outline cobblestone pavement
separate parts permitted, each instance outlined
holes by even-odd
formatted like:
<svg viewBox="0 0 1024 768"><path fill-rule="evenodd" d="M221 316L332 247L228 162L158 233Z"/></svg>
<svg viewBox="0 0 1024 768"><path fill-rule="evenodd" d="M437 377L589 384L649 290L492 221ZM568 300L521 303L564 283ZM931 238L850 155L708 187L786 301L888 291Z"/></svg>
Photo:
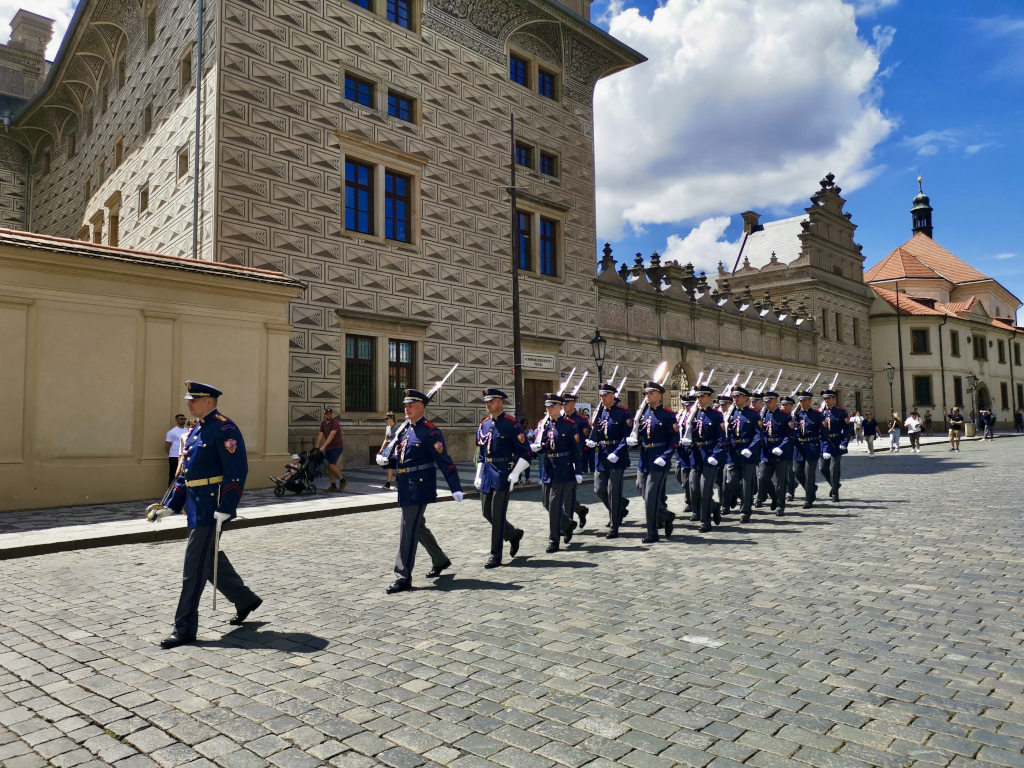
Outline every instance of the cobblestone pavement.
<svg viewBox="0 0 1024 768"><path fill-rule="evenodd" d="M543 555L545 520L534 490L513 501L509 517L528 532L519 558L497 570L483 570L488 530L475 501L435 505L427 518L456 566L433 584L422 577L430 564L421 552L414 591L386 597L397 541L396 509L225 532L223 547L265 602L244 628L229 627L230 605L214 616L205 595L199 644L165 652L155 643L168 632L179 586L183 543L135 544L0 561L0 763L6 768L93 766L421 766L704 766L1024 766L1024 608L1019 441L969 444L957 455L934 445L921 454L847 458L843 501L739 526L735 514L705 537L684 525L670 541L643 546L636 500L622 539L604 540L603 517L589 490L582 497L592 508L587 528L559 553ZM670 507L683 505L672 484Z"/></svg>

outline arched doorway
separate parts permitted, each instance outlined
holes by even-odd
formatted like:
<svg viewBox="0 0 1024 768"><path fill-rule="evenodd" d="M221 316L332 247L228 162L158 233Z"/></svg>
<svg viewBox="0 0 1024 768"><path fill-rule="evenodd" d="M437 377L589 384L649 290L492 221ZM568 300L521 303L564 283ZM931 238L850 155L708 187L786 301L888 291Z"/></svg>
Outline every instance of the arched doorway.
<svg viewBox="0 0 1024 768"><path fill-rule="evenodd" d="M976 406L978 411L985 410L991 410L991 395L986 385L982 383L977 384L976 401Z"/></svg>
<svg viewBox="0 0 1024 768"><path fill-rule="evenodd" d="M681 362L676 364L666 382L665 405L670 409L674 410L679 407L680 399L680 393L688 392L693 383L687 371L684 363Z"/></svg>

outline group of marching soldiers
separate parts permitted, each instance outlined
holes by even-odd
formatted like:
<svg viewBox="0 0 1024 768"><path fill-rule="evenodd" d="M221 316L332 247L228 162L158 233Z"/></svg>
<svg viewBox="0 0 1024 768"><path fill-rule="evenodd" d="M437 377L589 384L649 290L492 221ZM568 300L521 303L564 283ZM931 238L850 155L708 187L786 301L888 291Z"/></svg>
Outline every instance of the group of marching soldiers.
<svg viewBox="0 0 1024 768"><path fill-rule="evenodd" d="M546 415L538 425L532 443L522 423L504 411L505 393L494 387L482 391L487 414L477 429L478 452L474 485L481 494L483 516L491 525L490 554L484 568L500 567L507 542L511 558L516 556L525 532L507 520L508 495L535 458L539 459L543 503L549 519L547 552L555 552L586 524L587 509L576 501L576 487L584 481L584 451L594 451L594 490L608 512L607 538L616 539L629 505L623 494L624 475L634 451L637 461L637 484L644 502L646 529L643 543L650 544L672 535L675 516L667 507L667 482L675 459L675 477L684 491L685 511L704 533L721 523L722 514L738 505L742 524L750 521L754 509L769 502L775 515L784 516L787 501L793 501L798 485L804 489L803 508L811 508L817 497L816 471L820 470L829 485L832 502L840 502L841 460L854 431L846 411L836 404L835 380L819 394L824 401L815 409L813 384L782 397L767 380L752 391L735 378L716 398L709 377L682 394L679 412L666 408L663 365L643 387L644 401L635 414L620 404L621 383L602 382L598 389L601 402L589 420L575 411L576 390L545 394ZM436 500L436 472L440 469L456 501L463 501L462 486L439 429L424 419L424 410L441 382L429 393L405 390L406 421L377 458L378 464L396 469L402 523L395 582L387 588L388 594L410 589L417 544L422 544L433 560L428 577L436 577L452 564L425 525L425 505Z"/></svg>

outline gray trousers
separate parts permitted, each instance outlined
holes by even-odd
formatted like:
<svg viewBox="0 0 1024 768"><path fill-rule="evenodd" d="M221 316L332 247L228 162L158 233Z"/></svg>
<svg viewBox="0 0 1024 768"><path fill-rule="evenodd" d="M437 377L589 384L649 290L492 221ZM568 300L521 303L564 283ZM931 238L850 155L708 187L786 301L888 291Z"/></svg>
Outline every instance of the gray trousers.
<svg viewBox="0 0 1024 768"><path fill-rule="evenodd" d="M426 504L401 506L401 522L399 547L394 570L398 578L407 581L411 581L414 567L417 545L422 545L431 558L433 566L438 567L446 563L447 557L426 525L425 520Z"/></svg>
<svg viewBox="0 0 1024 768"><path fill-rule="evenodd" d="M679 463L675 469L675 476L682 488L684 496L684 512L692 512L692 506L689 477L690 468Z"/></svg>
<svg viewBox="0 0 1024 768"><path fill-rule="evenodd" d="M503 553L503 541L510 541L517 529L506 520L510 491L506 490L495 490L481 495L483 517L491 523L491 556L501 561Z"/></svg>
<svg viewBox="0 0 1024 768"><path fill-rule="evenodd" d="M558 483L552 482L543 484L542 496L543 504L549 515L549 541L555 544L559 543L559 537L573 530L573 502L575 498L575 480Z"/></svg>
<svg viewBox="0 0 1024 768"><path fill-rule="evenodd" d="M825 459L823 456L820 461L820 470L823 476L829 484L833 492L838 492L840 486L841 474L841 455L837 453L831 455L831 459Z"/></svg>
<svg viewBox="0 0 1024 768"><path fill-rule="evenodd" d="M659 526L664 525L671 517L664 502L665 490L669 468L653 466L650 471L644 474L644 482L642 494L644 499L648 538L657 538Z"/></svg>
<svg viewBox="0 0 1024 768"><path fill-rule="evenodd" d="M689 476L691 501L695 512L698 512L703 525L711 526L713 503L713 493L716 480L718 467L706 463L702 465L691 468Z"/></svg>
<svg viewBox="0 0 1024 768"><path fill-rule="evenodd" d="M206 582L212 582L215 539L215 526L194 528L190 530L186 546L183 571L182 589L174 619L174 628L177 635L194 637L198 630L198 607ZM246 586L231 564L226 554L222 551L218 553L218 589L238 610L251 606L259 599L253 591Z"/></svg>
<svg viewBox="0 0 1024 768"><path fill-rule="evenodd" d="M725 484L726 492L729 502L723 501L723 506L727 507L733 498L739 495L741 505L740 514L751 514L754 496L756 477L756 464L750 463L746 464L739 464L727 465L725 471Z"/></svg>
<svg viewBox="0 0 1024 768"><path fill-rule="evenodd" d="M817 460L797 460L794 464L794 475L796 480L804 489L806 501L813 502L816 498L816 493L817 485L815 475Z"/></svg>
<svg viewBox="0 0 1024 768"><path fill-rule="evenodd" d="M775 477L778 464L787 464L783 461L767 462L762 461L757 466L757 487L756 502L760 504L764 503L766 499L770 497L772 501L772 508L777 507L777 495ZM786 490L786 485L779 485L783 490L784 497Z"/></svg>
<svg viewBox="0 0 1024 768"><path fill-rule="evenodd" d="M624 468L613 465L596 471L594 477L594 489L596 494L609 511L609 520L612 531L617 531L619 527L625 508L623 494L623 484Z"/></svg>

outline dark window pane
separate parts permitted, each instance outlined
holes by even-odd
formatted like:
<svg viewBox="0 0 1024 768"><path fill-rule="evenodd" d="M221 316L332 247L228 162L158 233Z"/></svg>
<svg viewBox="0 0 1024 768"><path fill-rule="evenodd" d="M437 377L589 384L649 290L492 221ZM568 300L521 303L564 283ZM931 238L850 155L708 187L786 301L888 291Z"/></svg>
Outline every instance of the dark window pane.
<svg viewBox="0 0 1024 768"><path fill-rule="evenodd" d="M554 81L555 81L554 75L543 70L539 70L538 75L538 93L543 96L554 99L555 95Z"/></svg>
<svg viewBox="0 0 1024 768"><path fill-rule="evenodd" d="M367 10L371 10L371 0L351 0L349 1Z"/></svg>
<svg viewBox="0 0 1024 768"><path fill-rule="evenodd" d="M511 54L510 59L510 80L524 86L528 86L527 65L526 61Z"/></svg>
<svg viewBox="0 0 1024 768"><path fill-rule="evenodd" d="M408 0L387 0L386 11L387 19L392 22L407 29L410 28L410 5Z"/></svg>
<svg viewBox="0 0 1024 768"><path fill-rule="evenodd" d="M530 271L531 268L531 256L530 217L529 213L517 212L516 217L516 221L519 249L519 269Z"/></svg>
<svg viewBox="0 0 1024 768"><path fill-rule="evenodd" d="M557 173L556 158L552 155L542 152L539 157L539 171L543 174L556 177Z"/></svg>
<svg viewBox="0 0 1024 768"><path fill-rule="evenodd" d="M365 106L373 106L372 84L354 77L346 75L345 80L345 98L356 102Z"/></svg>
<svg viewBox="0 0 1024 768"><path fill-rule="evenodd" d="M540 218L540 273L553 276L556 275L556 247L557 223L551 220Z"/></svg>
<svg viewBox="0 0 1024 768"><path fill-rule="evenodd" d="M525 145L517 144L515 146L515 160L516 164L527 167L531 167L531 148Z"/></svg>
<svg viewBox="0 0 1024 768"><path fill-rule="evenodd" d="M413 113L411 100L400 96L391 92L388 96L388 114L406 121L411 121Z"/></svg>
<svg viewBox="0 0 1024 768"><path fill-rule="evenodd" d="M346 411L369 412L374 410L374 383L373 379L374 369L374 338L348 335L346 339L345 386L345 407Z"/></svg>
<svg viewBox="0 0 1024 768"><path fill-rule="evenodd" d="M372 183L373 171L372 167L352 161L346 161L345 172L345 229L372 235L373 213L373 188Z"/></svg>
<svg viewBox="0 0 1024 768"><path fill-rule="evenodd" d="M411 217L410 182L409 178L387 170L385 174L385 238L405 242L410 242Z"/></svg>

